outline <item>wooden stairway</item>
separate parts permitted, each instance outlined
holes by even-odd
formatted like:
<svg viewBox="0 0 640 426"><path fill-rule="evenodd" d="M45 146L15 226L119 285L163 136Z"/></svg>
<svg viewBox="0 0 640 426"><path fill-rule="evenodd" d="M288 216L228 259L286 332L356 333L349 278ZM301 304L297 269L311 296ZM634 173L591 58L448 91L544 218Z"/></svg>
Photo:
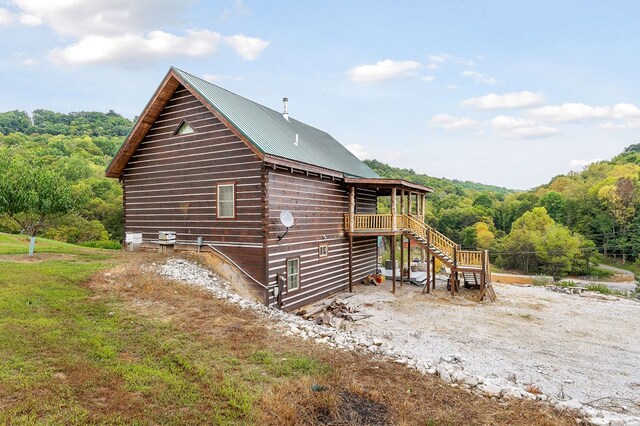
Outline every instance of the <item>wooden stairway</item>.
<svg viewBox="0 0 640 426"><path fill-rule="evenodd" d="M403 234L420 245L430 254L437 258L451 270L450 279L452 294L458 292L461 276L463 284L467 283L480 286L479 302L487 295L491 301L496 301L496 296L491 284L491 278L488 251L477 251L461 250L460 246L438 231L429 226L413 215L401 215ZM425 290L429 284L429 276L425 285Z"/></svg>

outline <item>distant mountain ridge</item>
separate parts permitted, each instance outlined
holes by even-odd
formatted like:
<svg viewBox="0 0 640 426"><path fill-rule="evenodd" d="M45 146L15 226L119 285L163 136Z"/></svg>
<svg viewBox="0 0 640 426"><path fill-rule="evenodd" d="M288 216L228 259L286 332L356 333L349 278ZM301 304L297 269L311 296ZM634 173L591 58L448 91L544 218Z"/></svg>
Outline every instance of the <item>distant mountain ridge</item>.
<svg viewBox="0 0 640 426"><path fill-rule="evenodd" d="M374 159L372 160L364 160L365 165L366 164L382 177L389 178L397 178L423 185L430 186L439 191L452 192L461 192L455 190L456 188L460 190L468 190L480 192L491 192L497 194L504 195L521 191L497 186L468 181L462 181L443 178L438 178L423 174L416 173L413 169L409 169L394 167Z"/></svg>

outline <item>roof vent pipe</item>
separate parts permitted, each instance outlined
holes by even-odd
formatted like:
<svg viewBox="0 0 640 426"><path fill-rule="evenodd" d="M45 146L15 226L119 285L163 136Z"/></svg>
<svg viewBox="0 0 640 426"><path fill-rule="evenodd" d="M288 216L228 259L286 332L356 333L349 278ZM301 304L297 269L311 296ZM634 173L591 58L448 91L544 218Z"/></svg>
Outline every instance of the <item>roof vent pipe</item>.
<svg viewBox="0 0 640 426"><path fill-rule="evenodd" d="M286 97L283 98L284 109L283 114L282 114L285 120L289 121L288 108L288 98Z"/></svg>

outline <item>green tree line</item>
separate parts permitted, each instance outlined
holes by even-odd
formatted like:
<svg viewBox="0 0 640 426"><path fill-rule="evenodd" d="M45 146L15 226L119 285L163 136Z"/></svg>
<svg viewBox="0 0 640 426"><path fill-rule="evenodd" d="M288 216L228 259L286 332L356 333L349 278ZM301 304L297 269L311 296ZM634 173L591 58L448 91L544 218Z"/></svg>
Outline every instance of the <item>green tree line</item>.
<svg viewBox="0 0 640 426"><path fill-rule="evenodd" d="M434 187L434 192L429 198L424 220L464 247L471 249L490 249L493 262L500 266L534 274L544 273L559 277L569 274L588 274L597 272L591 265L598 254L619 259L623 262L636 262L636 268L640 268L640 143L628 147L619 155L608 161L601 161L587 166L584 170L554 177L550 182L528 191L514 191L502 188L450 181L416 173L412 170L395 168L374 160L366 163L383 177L399 178ZM388 204L383 201L380 209L388 209Z"/></svg>
<svg viewBox="0 0 640 426"><path fill-rule="evenodd" d="M123 236L122 219L122 190L117 180L106 178L103 173L134 122L111 111L106 113L86 112L63 114L45 110L35 110L31 116L22 111L12 111L0 114L0 232L36 234L66 242L108 246L110 241L119 241Z"/></svg>

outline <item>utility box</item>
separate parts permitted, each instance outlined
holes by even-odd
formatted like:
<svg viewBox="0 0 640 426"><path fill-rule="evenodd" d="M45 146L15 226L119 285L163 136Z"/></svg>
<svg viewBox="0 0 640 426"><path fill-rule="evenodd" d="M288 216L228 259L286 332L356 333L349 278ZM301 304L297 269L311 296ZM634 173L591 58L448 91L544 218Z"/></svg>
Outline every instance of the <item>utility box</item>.
<svg viewBox="0 0 640 426"><path fill-rule="evenodd" d="M159 247L159 251L162 253L173 251L173 247L176 241L176 235L175 231L159 231L158 241Z"/></svg>
<svg viewBox="0 0 640 426"><path fill-rule="evenodd" d="M165 244L170 245L175 244L176 239L176 235L175 231L159 231L159 235L158 240L159 240L159 244Z"/></svg>
<svg viewBox="0 0 640 426"><path fill-rule="evenodd" d="M142 233L137 233L127 232L125 235L125 246L128 251L134 251L138 250L143 241L142 238Z"/></svg>

